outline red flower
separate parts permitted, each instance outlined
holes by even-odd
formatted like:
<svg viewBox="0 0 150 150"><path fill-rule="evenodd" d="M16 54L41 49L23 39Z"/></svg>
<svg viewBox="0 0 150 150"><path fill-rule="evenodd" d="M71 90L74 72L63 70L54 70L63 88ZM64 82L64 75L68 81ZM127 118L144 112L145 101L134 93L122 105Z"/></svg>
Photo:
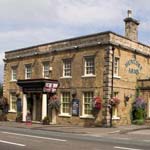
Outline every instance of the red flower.
<svg viewBox="0 0 150 150"><path fill-rule="evenodd" d="M119 105L120 103L120 99L116 97L112 97L114 98L110 99L110 104L113 106Z"/></svg>

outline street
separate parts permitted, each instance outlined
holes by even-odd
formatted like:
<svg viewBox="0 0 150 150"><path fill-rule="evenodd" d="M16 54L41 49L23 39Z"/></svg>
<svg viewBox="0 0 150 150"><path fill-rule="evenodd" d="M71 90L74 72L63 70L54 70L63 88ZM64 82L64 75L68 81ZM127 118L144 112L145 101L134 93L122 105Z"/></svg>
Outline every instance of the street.
<svg viewBox="0 0 150 150"><path fill-rule="evenodd" d="M4 127L0 127L0 149L5 150L48 150L52 149L57 150L78 150L76 149L85 150L137 150L149 150L150 144L149 135L145 136L145 135L140 134L140 136L137 134L118 134L116 133L107 135L99 136L100 135L80 134L64 133L49 131L36 130L30 129L18 128Z"/></svg>

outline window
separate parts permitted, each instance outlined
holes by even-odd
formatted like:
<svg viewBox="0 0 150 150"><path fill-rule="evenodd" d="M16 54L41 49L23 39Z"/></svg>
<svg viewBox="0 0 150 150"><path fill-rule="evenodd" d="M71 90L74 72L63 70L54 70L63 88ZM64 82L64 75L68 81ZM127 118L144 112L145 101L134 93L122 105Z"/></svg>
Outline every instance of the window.
<svg viewBox="0 0 150 150"><path fill-rule="evenodd" d="M16 102L17 98L15 93L11 93L10 96L10 111L12 111L16 112Z"/></svg>
<svg viewBox="0 0 150 150"><path fill-rule="evenodd" d="M49 69L50 65L49 67L49 62L44 62L43 65L43 77L45 78L49 78Z"/></svg>
<svg viewBox="0 0 150 150"><path fill-rule="evenodd" d="M112 119L120 119L120 117L118 117L118 108L116 107L112 107Z"/></svg>
<svg viewBox="0 0 150 150"><path fill-rule="evenodd" d="M118 76L119 74L119 59L120 58L116 57L114 59L114 76Z"/></svg>
<svg viewBox="0 0 150 150"><path fill-rule="evenodd" d="M68 115L70 114L70 104L71 100L69 99L71 99L70 94L70 92L63 92L61 98L61 114Z"/></svg>
<svg viewBox="0 0 150 150"><path fill-rule="evenodd" d="M26 66L25 64L25 79L31 79L32 77L32 68L31 64L27 64Z"/></svg>
<svg viewBox="0 0 150 150"><path fill-rule="evenodd" d="M17 67L15 66L16 67L12 67L11 70L11 79L12 81L16 81L17 79Z"/></svg>
<svg viewBox="0 0 150 150"><path fill-rule="evenodd" d="M84 74L85 76L92 75L96 74L95 73L95 68L94 57L85 57L85 67L84 71L85 69Z"/></svg>
<svg viewBox="0 0 150 150"><path fill-rule="evenodd" d="M93 94L94 96L93 92L84 92L83 99L83 116L92 116L92 104Z"/></svg>
<svg viewBox="0 0 150 150"><path fill-rule="evenodd" d="M63 61L63 77L71 77L71 60L69 59L67 59Z"/></svg>

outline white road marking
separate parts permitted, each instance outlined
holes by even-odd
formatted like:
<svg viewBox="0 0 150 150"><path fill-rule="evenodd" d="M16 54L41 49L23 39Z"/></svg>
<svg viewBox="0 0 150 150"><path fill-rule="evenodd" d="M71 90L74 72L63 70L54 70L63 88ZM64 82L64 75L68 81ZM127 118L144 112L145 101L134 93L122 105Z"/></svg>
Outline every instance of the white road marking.
<svg viewBox="0 0 150 150"><path fill-rule="evenodd" d="M27 145L17 143L6 141L0 140L0 143L4 143L14 145L18 146L22 146L22 147Z"/></svg>
<svg viewBox="0 0 150 150"><path fill-rule="evenodd" d="M129 138L125 138L117 137L112 137L113 139L120 140L131 140Z"/></svg>
<svg viewBox="0 0 150 150"><path fill-rule="evenodd" d="M143 150L141 149L135 149L133 148L121 147L116 146L113 148L117 149L126 150Z"/></svg>
<svg viewBox="0 0 150 150"><path fill-rule="evenodd" d="M102 138L104 136L94 134L90 135L92 134L87 134L83 136L87 136L88 135L89 136Z"/></svg>
<svg viewBox="0 0 150 150"><path fill-rule="evenodd" d="M150 140L142 140L145 142L150 142Z"/></svg>
<svg viewBox="0 0 150 150"><path fill-rule="evenodd" d="M52 138L44 137L38 136L34 136L25 134L21 134L9 132L3 132L1 133L7 134L20 136L27 137L36 138L48 140L53 140L62 142L66 142L67 140L60 139Z"/></svg>

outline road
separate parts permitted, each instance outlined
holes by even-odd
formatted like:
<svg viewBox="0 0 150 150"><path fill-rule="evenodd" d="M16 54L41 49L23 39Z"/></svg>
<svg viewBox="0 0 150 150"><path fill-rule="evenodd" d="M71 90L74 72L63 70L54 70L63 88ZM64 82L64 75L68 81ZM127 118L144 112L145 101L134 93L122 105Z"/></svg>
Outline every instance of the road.
<svg viewBox="0 0 150 150"><path fill-rule="evenodd" d="M149 136L145 136L145 135L138 136L138 134L127 134L129 135L121 134L113 134L105 135L99 136L101 135L82 134L78 134L64 133L48 131L37 130L20 128L2 127L0 127L0 150L75 150L79 149L80 150L150 150L150 140Z"/></svg>

